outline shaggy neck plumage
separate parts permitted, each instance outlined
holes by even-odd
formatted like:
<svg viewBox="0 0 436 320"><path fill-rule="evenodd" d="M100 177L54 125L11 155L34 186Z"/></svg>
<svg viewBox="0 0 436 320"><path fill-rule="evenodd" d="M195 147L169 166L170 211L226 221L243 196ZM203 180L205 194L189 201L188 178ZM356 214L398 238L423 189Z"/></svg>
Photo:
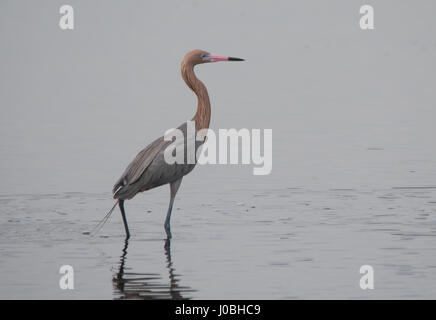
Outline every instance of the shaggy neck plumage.
<svg viewBox="0 0 436 320"><path fill-rule="evenodd" d="M211 113L211 109L210 102L208 94L206 87L196 76L194 72L194 65L188 61L183 61L181 67L182 77L189 88L197 95L198 101L197 109L195 114L192 120L195 121L196 129L197 131L202 129L209 128Z"/></svg>

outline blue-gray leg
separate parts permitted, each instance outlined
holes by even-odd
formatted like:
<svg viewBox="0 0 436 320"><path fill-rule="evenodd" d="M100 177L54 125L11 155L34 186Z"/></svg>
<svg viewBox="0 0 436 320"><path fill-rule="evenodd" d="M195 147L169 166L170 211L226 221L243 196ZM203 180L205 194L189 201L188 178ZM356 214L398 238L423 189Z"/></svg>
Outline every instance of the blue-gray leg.
<svg viewBox="0 0 436 320"><path fill-rule="evenodd" d="M164 226L167 236L169 240L172 236L170 228L170 222L173 205L175 196L180 186L182 179L181 177L180 179L175 181L170 184L170 189L171 193L170 196L170 201L168 210Z"/></svg>
<svg viewBox="0 0 436 320"><path fill-rule="evenodd" d="M167 236L168 240L169 239L172 237L170 227L170 221L171 215L174 199L175 198L171 198L170 201L168 210L164 225Z"/></svg>
<svg viewBox="0 0 436 320"><path fill-rule="evenodd" d="M125 212L124 207L124 200L119 200L119 207L121 212L124 225L126 234L126 239L130 238L130 234L128 226Z"/></svg>

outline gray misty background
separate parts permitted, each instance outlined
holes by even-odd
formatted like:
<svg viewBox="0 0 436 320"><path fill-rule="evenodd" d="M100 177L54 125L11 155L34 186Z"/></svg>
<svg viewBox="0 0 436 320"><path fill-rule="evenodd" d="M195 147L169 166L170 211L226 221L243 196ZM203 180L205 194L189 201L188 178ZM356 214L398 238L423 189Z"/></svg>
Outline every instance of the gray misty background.
<svg viewBox="0 0 436 320"><path fill-rule="evenodd" d="M196 67L196 73L208 88L212 104L211 128L273 128L273 170L269 176L252 176L252 165L198 166L183 182L173 215L171 264L163 247L163 221L169 194L168 187L153 190L126 203L134 240L129 245L126 265L131 272L161 275L152 281L168 282L172 275L186 291L186 298L435 298L436 200L435 96L436 4L430 1L159 1L0 1L0 244L0 298L112 298L133 297L114 283L123 246L121 221L118 211L99 237L83 236L112 207L111 186L138 151L167 130L193 117L197 101L180 77L180 62L186 52L197 47L216 54L246 58L245 63L218 63ZM76 271L76 290L66 292L58 288L60 265L72 264ZM376 290L364 291L359 288L359 266L370 263L376 270ZM371 3L375 10L375 31L362 31L359 27L359 7ZM75 12L75 30L63 31L58 26L62 4L71 4ZM147 291L150 283L140 283Z"/></svg>

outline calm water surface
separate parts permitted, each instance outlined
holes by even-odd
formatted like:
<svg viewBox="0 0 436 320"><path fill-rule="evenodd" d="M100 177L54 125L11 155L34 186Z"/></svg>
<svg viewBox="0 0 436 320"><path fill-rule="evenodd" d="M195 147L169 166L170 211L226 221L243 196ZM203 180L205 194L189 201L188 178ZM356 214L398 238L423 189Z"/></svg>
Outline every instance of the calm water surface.
<svg viewBox="0 0 436 320"><path fill-rule="evenodd" d="M175 209L173 224L174 239L170 243L164 239L163 221L166 201L165 194L155 196L152 204L144 208L145 199L129 203L128 214L133 236L128 242L124 242L122 225L118 211L96 236L85 235L96 223L110 203L109 194L74 193L1 196L0 203L2 208L0 277L2 298L112 298L116 299L203 298L273 298L282 299L305 298L427 298L436 296L435 268L436 222L432 218L436 209L436 187L396 187L387 189L361 190L349 189L311 190L300 188L289 188L270 190L246 190L243 203L234 196L196 201L196 194L186 192L181 196ZM375 268L376 289L370 292L359 289L359 267L364 264L370 264ZM73 265L75 272L75 290L67 292L59 289L59 267L64 264Z"/></svg>

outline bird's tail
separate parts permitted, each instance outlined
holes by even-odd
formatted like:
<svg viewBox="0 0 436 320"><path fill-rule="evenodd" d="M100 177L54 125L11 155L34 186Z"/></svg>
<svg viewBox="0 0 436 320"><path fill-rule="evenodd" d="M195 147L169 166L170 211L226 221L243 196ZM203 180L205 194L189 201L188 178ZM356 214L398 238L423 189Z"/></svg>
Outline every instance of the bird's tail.
<svg viewBox="0 0 436 320"><path fill-rule="evenodd" d="M102 220L100 220L98 224L94 227L90 233L92 235L94 235L98 233L102 228L106 222L107 222L115 208L118 204L119 202L118 200L105 216Z"/></svg>

